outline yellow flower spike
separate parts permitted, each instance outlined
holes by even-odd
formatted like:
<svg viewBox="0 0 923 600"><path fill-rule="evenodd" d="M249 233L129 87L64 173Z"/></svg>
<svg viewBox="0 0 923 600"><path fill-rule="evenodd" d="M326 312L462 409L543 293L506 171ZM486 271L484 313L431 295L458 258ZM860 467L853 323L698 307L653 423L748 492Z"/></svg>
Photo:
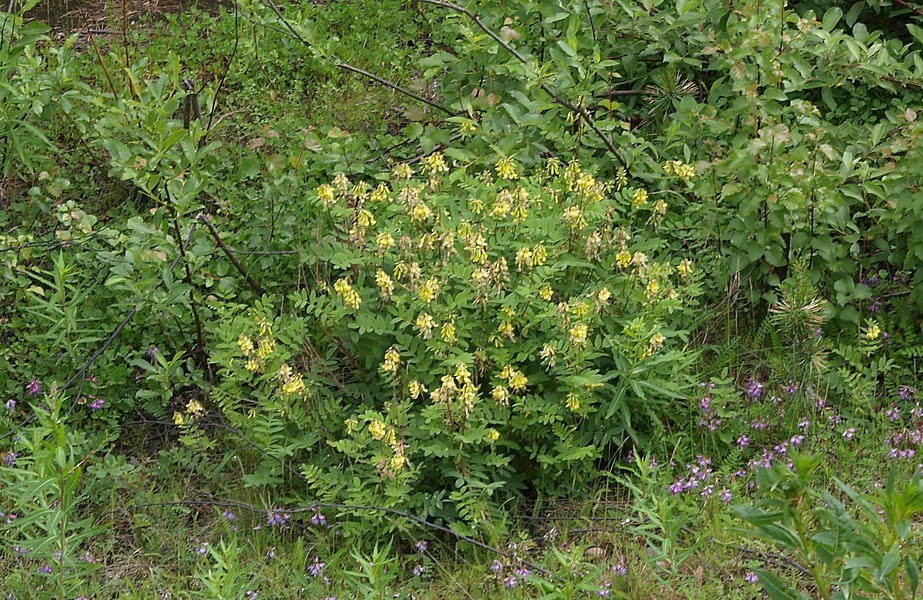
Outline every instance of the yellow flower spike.
<svg viewBox="0 0 923 600"><path fill-rule="evenodd" d="M621 268L625 268L630 265L632 260L632 256L630 252L626 250L622 250L617 253L616 257L616 261L617 265Z"/></svg>
<svg viewBox="0 0 923 600"><path fill-rule="evenodd" d="M423 395L427 393L426 387L417 380L412 380L408 385L408 387L411 398L415 400L420 398Z"/></svg>
<svg viewBox="0 0 923 600"><path fill-rule="evenodd" d="M432 332L436 325L435 319L427 313L421 313L417 318L415 322L416 327L419 329L424 340L429 340L432 336Z"/></svg>
<svg viewBox="0 0 923 600"><path fill-rule="evenodd" d="M400 367L401 361L399 352L393 345L386 351L384 361L381 367L382 370L393 375L396 374Z"/></svg>
<svg viewBox="0 0 923 600"><path fill-rule="evenodd" d="M456 339L456 327L454 322L447 322L442 325L441 330L441 336L444 342L449 343L453 343Z"/></svg>
<svg viewBox="0 0 923 600"><path fill-rule="evenodd" d="M392 176L396 179L401 180L406 180L410 179L413 175L413 171L409 164L401 163L394 168L392 172Z"/></svg>
<svg viewBox="0 0 923 600"><path fill-rule="evenodd" d="M404 466L406 466L408 462L406 458L402 453L398 453L393 456L390 462L391 469L396 472L402 470Z"/></svg>
<svg viewBox="0 0 923 600"><path fill-rule="evenodd" d="M358 426L358 421L353 418L349 418L344 421L344 425L346 429L346 434L351 435L357 430Z"/></svg>
<svg viewBox="0 0 923 600"><path fill-rule="evenodd" d="M334 285L334 289L342 298L345 304L355 310L359 310L361 303L361 298L358 293L354 290L349 282L346 278L340 278Z"/></svg>
<svg viewBox="0 0 923 600"><path fill-rule="evenodd" d="M390 197L391 191L386 183L382 182L374 189L370 196L370 199L372 203L386 202L390 201Z"/></svg>
<svg viewBox="0 0 923 600"><path fill-rule="evenodd" d="M424 173L431 174L446 172L449 170L448 166L442 153L440 152L435 152L425 157L424 157L422 161Z"/></svg>
<svg viewBox="0 0 923 600"><path fill-rule="evenodd" d="M317 194L319 199L323 206L328 207L332 205L335 201L334 188L328 184L323 184L317 188Z"/></svg>
<svg viewBox="0 0 923 600"><path fill-rule="evenodd" d="M178 412L175 411L173 417L173 421L177 426L181 426L185 423L185 419L182 413Z"/></svg>
<svg viewBox="0 0 923 600"><path fill-rule="evenodd" d="M379 441L384 438L386 433L386 429L385 424L378 420L374 420L368 424L368 430L370 434L374 440Z"/></svg>
<svg viewBox="0 0 923 600"><path fill-rule="evenodd" d="M514 180L519 178L515 164L512 158L508 157L503 157L496 163L496 173L499 178L507 180Z"/></svg>
<svg viewBox="0 0 923 600"><path fill-rule="evenodd" d="M296 374L291 376L289 380L284 383L282 387L282 391L287 394L292 395L301 393L305 391L306 387L304 383L302 374Z"/></svg>
<svg viewBox="0 0 923 600"><path fill-rule="evenodd" d="M570 328L569 335L570 333L570 342L572 345L579 346L583 345L587 342L589 330L588 325L581 323L579 323Z"/></svg>
<svg viewBox="0 0 923 600"><path fill-rule="evenodd" d="M571 392L567 395L565 404L570 411L575 412L579 410L581 406L581 403L579 397L576 393Z"/></svg>
<svg viewBox="0 0 923 600"><path fill-rule="evenodd" d="M255 349L252 339L245 335L241 334L238 338L237 342L240 349L242 353L245 357L249 356Z"/></svg>
<svg viewBox="0 0 923 600"><path fill-rule="evenodd" d="M426 304L430 304L436 297L439 291L439 285L435 278L431 278L421 286L419 290L419 299Z"/></svg>
<svg viewBox="0 0 923 600"><path fill-rule="evenodd" d="M493 388L491 392L491 396L494 401L501 405L505 406L509 406L509 392L505 386L499 385Z"/></svg>
<svg viewBox="0 0 923 600"><path fill-rule="evenodd" d="M692 274L694 270L693 263L688 259L682 259L677 267L677 271L682 278L688 278Z"/></svg>
<svg viewBox="0 0 923 600"><path fill-rule="evenodd" d="M870 321L866 331L865 336L867 340L872 341L877 340L881 335L882 331L878 324Z"/></svg>
<svg viewBox="0 0 923 600"><path fill-rule="evenodd" d="M546 264L548 258L548 254L545 247L542 243L538 243L534 245L532 251L533 257L533 261L535 266L542 266Z"/></svg>
<svg viewBox="0 0 923 600"><path fill-rule="evenodd" d="M411 213L411 222L420 222L428 220L433 215L432 211L426 204L421 202L412 208Z"/></svg>
<svg viewBox="0 0 923 600"><path fill-rule="evenodd" d="M186 408L189 413L195 416L199 416L203 414L205 410L202 404L198 400L192 399L187 403Z"/></svg>
<svg viewBox="0 0 923 600"><path fill-rule="evenodd" d="M651 299L657 296L660 290L660 283L656 280L651 280L646 287L645 292L648 298Z"/></svg>
<svg viewBox="0 0 923 600"><path fill-rule="evenodd" d="M274 340L270 337L261 337L259 340L257 349L256 354L259 359L264 359L272 353L275 349L275 344Z"/></svg>
<svg viewBox="0 0 923 600"><path fill-rule="evenodd" d="M540 351L539 355L543 362L550 367L554 369L556 362L556 350L554 346L550 343L546 343Z"/></svg>
<svg viewBox="0 0 923 600"><path fill-rule="evenodd" d="M648 192L643 189L637 189L633 194L631 200L632 208L637 209L643 207L647 203L648 199Z"/></svg>
<svg viewBox="0 0 923 600"><path fill-rule="evenodd" d="M544 285L538 292L540 298L546 302L550 302L553 296L553 288L549 285Z"/></svg>
<svg viewBox="0 0 923 600"><path fill-rule="evenodd" d="M487 440L491 443L495 443L499 439L500 435L499 433L494 427L488 430L486 436Z"/></svg>
<svg viewBox="0 0 923 600"><path fill-rule="evenodd" d="M345 193L349 188L349 181L345 174L341 173L334 178L333 183L334 188L340 192Z"/></svg>
<svg viewBox="0 0 923 600"><path fill-rule="evenodd" d="M514 391L519 392L525 391L528 384L528 379L521 371L515 370L511 375L509 379L509 383L510 389Z"/></svg>

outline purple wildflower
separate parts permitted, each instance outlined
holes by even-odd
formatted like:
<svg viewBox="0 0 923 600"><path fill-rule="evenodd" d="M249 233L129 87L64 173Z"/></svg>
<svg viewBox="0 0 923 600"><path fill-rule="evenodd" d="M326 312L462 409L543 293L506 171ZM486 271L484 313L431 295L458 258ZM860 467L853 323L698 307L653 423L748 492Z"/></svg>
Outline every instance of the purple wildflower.
<svg viewBox="0 0 923 600"><path fill-rule="evenodd" d="M516 576L511 575L504 578L503 583L504 581L504 587L509 589L510 588L516 588L518 585L518 580Z"/></svg>
<svg viewBox="0 0 923 600"><path fill-rule="evenodd" d="M10 467L14 466L15 462L18 457L18 454L13 452L8 452L3 454L3 461L6 465L6 466Z"/></svg>
<svg viewBox="0 0 923 600"><path fill-rule="evenodd" d="M502 570L504 566L498 559L494 559L494 560L490 568L490 570L494 572L498 572Z"/></svg>
<svg viewBox="0 0 923 600"><path fill-rule="evenodd" d="M267 525L274 526L282 526L292 519L291 514L274 511L270 511L267 517Z"/></svg>
<svg viewBox="0 0 923 600"><path fill-rule="evenodd" d="M426 552L428 546L428 542L424 540L419 540L415 545L415 547L418 553L423 554Z"/></svg>
<svg viewBox="0 0 923 600"><path fill-rule="evenodd" d="M32 396L36 395L40 393L42 389L42 382L33 375L30 383L26 385L25 389L28 396Z"/></svg>
<svg viewBox="0 0 923 600"><path fill-rule="evenodd" d="M851 427L842 433L844 434L842 434L844 438L850 440L854 438L856 432L856 428L855 427Z"/></svg>
<svg viewBox="0 0 923 600"><path fill-rule="evenodd" d="M39 570L40 573L50 574L53 572L52 567L46 564L42 567Z"/></svg>
<svg viewBox="0 0 923 600"><path fill-rule="evenodd" d="M203 555L207 554L208 550L209 543L207 542L203 542L197 550L198 555Z"/></svg>
<svg viewBox="0 0 923 600"><path fill-rule="evenodd" d="M326 563L321 562L318 556L315 556L315 560L308 568L309 573L314 577L322 576L323 569L326 565Z"/></svg>
<svg viewBox="0 0 923 600"><path fill-rule="evenodd" d="M759 580L757 574L751 571L748 571L745 575L744 579L749 583L755 583Z"/></svg>
<svg viewBox="0 0 923 600"><path fill-rule="evenodd" d="M146 355L151 359L154 359L155 355L159 354L160 352L159 348L157 346L153 345L146 351ZM254 598L255 596L255 591L254 593Z"/></svg>
<svg viewBox="0 0 923 600"><path fill-rule="evenodd" d="M225 510L221 513L227 520L231 521L235 519L236 515L232 512L229 510Z"/></svg>
<svg viewBox="0 0 923 600"><path fill-rule="evenodd" d="M5 407L7 411L11 412L16 408L17 402L15 399L10 399L5 403Z"/></svg>
<svg viewBox="0 0 923 600"><path fill-rule="evenodd" d="M424 567L422 564L418 564L416 565L415 565L412 572L413 572L414 577L419 577L424 571Z"/></svg>
<svg viewBox="0 0 923 600"><path fill-rule="evenodd" d="M911 387L903 385L899 387L898 394L900 399L911 401L915 399L916 389Z"/></svg>
<svg viewBox="0 0 923 600"><path fill-rule="evenodd" d="M747 435L741 435L737 440L737 445L741 448L745 448L749 446L750 442L750 441Z"/></svg>
<svg viewBox="0 0 923 600"><path fill-rule="evenodd" d="M761 397L764 392L765 388L763 383L756 379L752 377L748 380L746 391L747 395L754 399Z"/></svg>
<svg viewBox="0 0 923 600"><path fill-rule="evenodd" d="M624 576L627 572L627 568L621 560L616 565L612 567L612 572L617 576Z"/></svg>
<svg viewBox="0 0 923 600"><path fill-rule="evenodd" d="M723 503L727 504L733 499L733 495L727 488L723 488L719 495L719 497Z"/></svg>
<svg viewBox="0 0 923 600"><path fill-rule="evenodd" d="M105 405L105 400L100 398L96 398L90 405L91 410L95 412L101 409Z"/></svg>
<svg viewBox="0 0 923 600"><path fill-rule="evenodd" d="M311 518L311 523L314 525L326 525L326 517L315 508L315 511Z"/></svg>

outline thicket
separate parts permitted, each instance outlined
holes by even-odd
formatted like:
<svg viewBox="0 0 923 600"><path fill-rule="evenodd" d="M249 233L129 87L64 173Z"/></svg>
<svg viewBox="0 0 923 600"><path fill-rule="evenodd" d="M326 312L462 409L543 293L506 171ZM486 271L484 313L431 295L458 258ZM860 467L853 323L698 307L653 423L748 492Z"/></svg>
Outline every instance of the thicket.
<svg viewBox="0 0 923 600"><path fill-rule="evenodd" d="M190 15L178 26L211 44L178 48L141 32L108 40L77 35L53 44L45 27L18 14L0 14L0 142L3 146L0 314L0 386L7 401L0 423L4 446L3 511L25 515L8 523L20 546L55 563L59 590L79 588L81 544L97 533L91 517L71 523L72 508L106 492L105 473L123 474L145 436L180 460L238 462L242 487L278 505L323 511L349 539L406 532L408 514L488 544L508 535L510 508L582 494L637 460L622 488L635 490L638 512L678 537L685 522L648 507L643 456L668 455L678 465L706 450L733 468L748 464L746 418L756 415L791 436L821 400L861 423L880 423L891 399L911 400L920 381L923 236L921 105L923 30L921 11L908 3L664 1L382 2L372 10L242 0L222 16ZM916 587L916 560L899 552L908 534L897 517L895 544L829 579L823 567L811 572L825 597L868 574L894 597ZM824 540L780 533L779 512L743 515L820 565L870 546L818 550ZM806 498L814 466L760 475L764 489L793 485ZM662 535L656 548L673 568L683 562ZM766 571L761 580L785 598L784 586ZM790 391L781 402L757 403L783 388Z"/></svg>

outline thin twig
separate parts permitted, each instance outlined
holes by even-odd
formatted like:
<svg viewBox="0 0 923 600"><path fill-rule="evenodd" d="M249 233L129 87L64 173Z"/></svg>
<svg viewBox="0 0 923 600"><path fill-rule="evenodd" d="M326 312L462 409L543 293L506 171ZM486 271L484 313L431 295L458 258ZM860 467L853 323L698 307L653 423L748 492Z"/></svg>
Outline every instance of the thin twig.
<svg viewBox="0 0 923 600"><path fill-rule="evenodd" d="M240 263L226 244L222 241L218 232L209 219L204 213L200 213L197 218L202 221L206 225L218 246L224 253L238 271L245 279L253 291L259 296L263 296L264 292L261 286L249 274Z"/></svg>

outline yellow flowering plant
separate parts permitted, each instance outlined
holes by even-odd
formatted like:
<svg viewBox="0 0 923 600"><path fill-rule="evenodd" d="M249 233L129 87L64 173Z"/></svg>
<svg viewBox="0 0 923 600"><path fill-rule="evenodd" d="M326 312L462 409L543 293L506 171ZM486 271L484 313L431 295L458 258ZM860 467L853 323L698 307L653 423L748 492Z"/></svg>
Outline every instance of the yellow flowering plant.
<svg viewBox="0 0 923 600"><path fill-rule="evenodd" d="M317 282L288 295L289 312L270 319L268 300L251 311L244 310L220 328L227 342L222 374L228 408L243 431L299 431L303 468L317 497L393 505L399 488L411 503L415 493L440 489L456 494L460 481L472 486L503 481L505 494L516 494L538 480L544 492L555 493L560 476L576 481L594 476L596 461L618 451L627 441L640 445L653 433L669 400L685 395L690 360L681 323L699 295L694 259L661 255L662 243L646 221L638 189L597 176L575 161L530 172L513 158L501 157L485 175L454 171L446 155L430 155L421 162L422 174L401 166L366 187L362 236L350 234L359 219L347 200L359 184L340 178L320 186L314 216L330 226L320 234L316 258L303 267ZM462 518L449 501L428 516ZM260 322L272 323L272 348L261 340ZM348 483L356 477L364 483L358 489ZM242 399L260 397L255 408Z"/></svg>

